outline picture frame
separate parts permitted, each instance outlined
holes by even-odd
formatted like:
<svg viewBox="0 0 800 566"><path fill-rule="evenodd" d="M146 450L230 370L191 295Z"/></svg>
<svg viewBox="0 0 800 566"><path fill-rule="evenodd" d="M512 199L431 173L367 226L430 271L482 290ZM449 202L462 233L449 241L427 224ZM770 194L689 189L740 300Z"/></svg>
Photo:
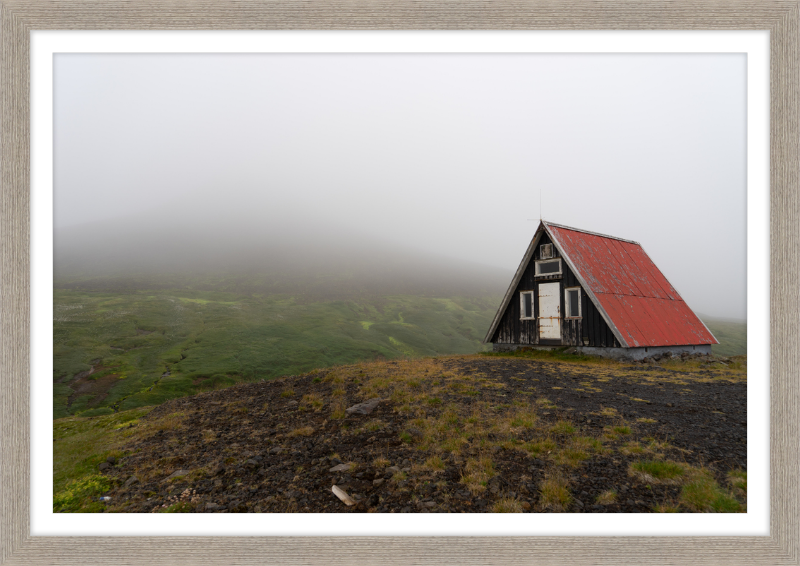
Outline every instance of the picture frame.
<svg viewBox="0 0 800 566"><path fill-rule="evenodd" d="M3 108L0 168L2 179L0 293L0 378L4 392L0 399L0 557L2 564L104 563L170 564L361 563L401 564L554 563L582 564L613 563L707 563L796 564L800 559L798 548L798 388L794 370L798 365L797 277L800 236L798 181L798 27L800 13L798 1L686 2L606 2L560 1L546 4L502 1L490 4L460 2L321 2L310 4L259 1L174 3L142 1L132 5L104 0L92 3L14 0L2 2L2 68L0 74ZM30 124L30 31L45 30L201 29L212 30L376 29L609 30L770 30L771 111L770 120L771 283L770 408L770 536L760 537L151 537L34 537L30 535Z"/></svg>

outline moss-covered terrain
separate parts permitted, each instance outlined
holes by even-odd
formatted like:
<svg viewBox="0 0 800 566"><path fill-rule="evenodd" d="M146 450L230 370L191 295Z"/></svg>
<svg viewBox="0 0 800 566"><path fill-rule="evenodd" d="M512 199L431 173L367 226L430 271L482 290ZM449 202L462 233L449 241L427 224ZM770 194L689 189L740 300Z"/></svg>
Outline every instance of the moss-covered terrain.
<svg viewBox="0 0 800 566"><path fill-rule="evenodd" d="M566 354L533 352L513 355L475 355L356 363L263 382L242 384L169 401L158 406L93 417L71 417L54 421L56 466L54 511L71 512L738 512L746 511L746 359L701 357L646 363L623 363ZM369 399L381 400L370 414L347 413L347 407ZM332 492L334 484L349 496L349 506Z"/></svg>

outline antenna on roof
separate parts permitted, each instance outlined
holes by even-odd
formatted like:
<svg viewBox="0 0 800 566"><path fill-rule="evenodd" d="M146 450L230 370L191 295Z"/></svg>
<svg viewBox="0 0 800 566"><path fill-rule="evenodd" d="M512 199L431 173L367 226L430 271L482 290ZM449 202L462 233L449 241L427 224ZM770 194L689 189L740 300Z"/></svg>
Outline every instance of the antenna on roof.
<svg viewBox="0 0 800 566"><path fill-rule="evenodd" d="M539 220L541 224L541 222L543 217L542 212L542 196L541 185L539 188ZM530 218L526 220L529 221L534 221L537 219L533 218Z"/></svg>

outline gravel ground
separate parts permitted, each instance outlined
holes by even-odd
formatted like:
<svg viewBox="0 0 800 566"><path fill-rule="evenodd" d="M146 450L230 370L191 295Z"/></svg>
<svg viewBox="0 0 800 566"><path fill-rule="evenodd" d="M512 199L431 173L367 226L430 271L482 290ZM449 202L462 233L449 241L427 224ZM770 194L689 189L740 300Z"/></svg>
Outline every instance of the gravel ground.
<svg viewBox="0 0 800 566"><path fill-rule="evenodd" d="M678 506L682 486L644 480L630 473L631 463L645 459L671 460L709 472L721 487L728 487L727 474L733 470L746 471L746 371L739 362L704 359L641 364L581 363L511 357L464 356L418 361L374 362L234 387L165 403L119 434L127 436L124 457L102 471L115 479L106 511L115 512L480 512L496 510L502 501L523 512L651 512L659 506ZM431 378L409 382L413 395L385 394L370 415L347 414L338 409L371 398L370 391L388 391L394 381L415 372ZM456 414L479 416L459 422L457 449L445 450L430 439L431 430ZM560 477L570 494L563 507L548 505L541 493L544 480ZM597 448L571 464L564 464L563 449L576 437L598 439ZM535 422L510 428L497 425L514 407L535 407ZM491 470L479 483L464 480L479 462L488 462ZM331 490L334 484L350 495L355 505L345 505ZM529 447L544 437L553 442L552 450ZM457 389L454 384L478 384L472 389Z"/></svg>

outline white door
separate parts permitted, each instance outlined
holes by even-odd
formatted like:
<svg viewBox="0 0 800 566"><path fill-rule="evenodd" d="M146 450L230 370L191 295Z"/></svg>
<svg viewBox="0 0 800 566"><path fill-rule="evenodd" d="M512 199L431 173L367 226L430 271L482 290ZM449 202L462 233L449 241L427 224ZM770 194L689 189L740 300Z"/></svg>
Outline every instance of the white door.
<svg viewBox="0 0 800 566"><path fill-rule="evenodd" d="M539 338L549 340L561 340L560 321L561 321L560 310L560 285L557 281L552 283L539 284L538 290L539 310L538 326L539 328Z"/></svg>

